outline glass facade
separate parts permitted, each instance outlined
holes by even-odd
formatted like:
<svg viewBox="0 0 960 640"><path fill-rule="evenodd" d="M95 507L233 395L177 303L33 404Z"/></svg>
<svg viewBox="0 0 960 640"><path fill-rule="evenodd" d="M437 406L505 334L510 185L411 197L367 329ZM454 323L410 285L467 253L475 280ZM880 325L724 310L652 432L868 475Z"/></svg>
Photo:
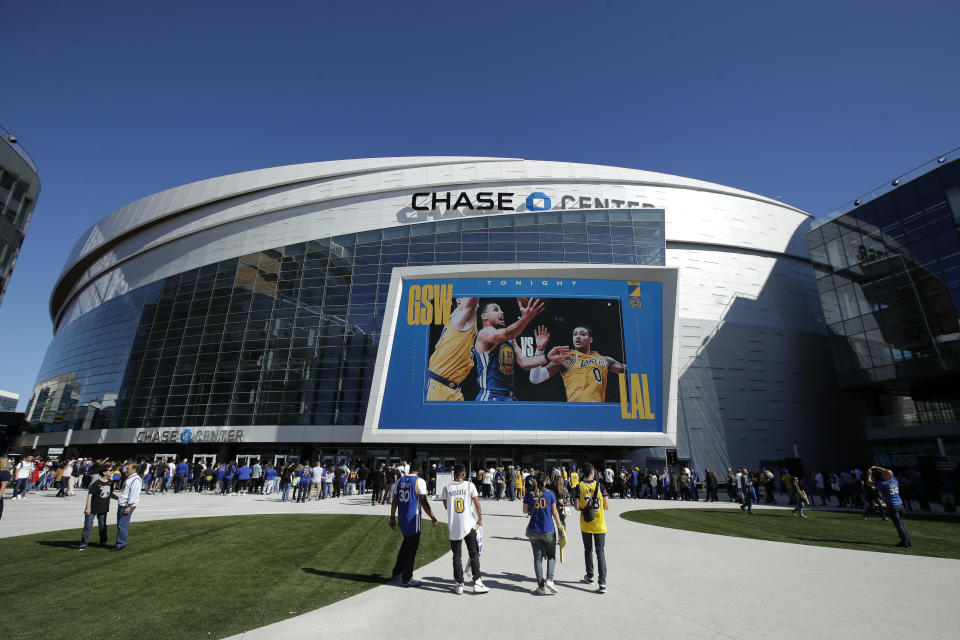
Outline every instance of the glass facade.
<svg viewBox="0 0 960 640"><path fill-rule="evenodd" d="M831 334L833 356L843 384L849 388L871 388L880 393L873 413L889 415L908 427L911 423L956 422L960 412L960 394L956 386L960 372L960 160L951 161L810 231L807 236L826 322ZM913 397L908 409L891 399L897 395Z"/></svg>
<svg viewBox="0 0 960 640"><path fill-rule="evenodd" d="M615 209L488 216L417 224L339 236L265 250L191 270L139 288L103 304L60 329L48 348L26 416L33 430L207 426L363 424L392 269L401 266L521 262L631 264L662 266L666 263L664 211Z"/></svg>

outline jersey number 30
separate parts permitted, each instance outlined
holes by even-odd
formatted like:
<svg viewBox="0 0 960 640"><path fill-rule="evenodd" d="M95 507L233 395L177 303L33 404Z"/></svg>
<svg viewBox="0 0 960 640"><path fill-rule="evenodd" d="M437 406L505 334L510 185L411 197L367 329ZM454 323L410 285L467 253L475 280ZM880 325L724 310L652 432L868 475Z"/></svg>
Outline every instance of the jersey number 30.
<svg viewBox="0 0 960 640"><path fill-rule="evenodd" d="M410 492L409 488L401 488L398 493L399 501L404 502L410 502Z"/></svg>

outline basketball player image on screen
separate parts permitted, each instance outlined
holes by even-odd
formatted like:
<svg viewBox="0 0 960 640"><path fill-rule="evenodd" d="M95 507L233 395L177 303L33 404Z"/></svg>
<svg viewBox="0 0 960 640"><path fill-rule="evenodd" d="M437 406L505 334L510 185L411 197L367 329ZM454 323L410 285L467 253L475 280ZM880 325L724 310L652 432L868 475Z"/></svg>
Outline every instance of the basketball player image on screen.
<svg viewBox="0 0 960 640"><path fill-rule="evenodd" d="M474 365L472 351L477 334L477 314L479 298L473 297L458 297L456 301L456 306L445 325L428 362L428 381L426 401L464 401L460 384L467 376Z"/></svg>
<svg viewBox="0 0 960 640"><path fill-rule="evenodd" d="M608 370L615 373L625 373L628 368L611 357L602 355L592 350L593 336L590 327L580 325L573 330L572 341L573 349L557 361L552 361L545 366L537 367L530 372L530 381L534 384L538 384L552 377L557 371L561 371L567 402L605 402ZM538 333L536 337L536 354L541 354L549 340L549 333L544 336Z"/></svg>
<svg viewBox="0 0 960 640"><path fill-rule="evenodd" d="M565 347L554 347L547 356L541 355L528 357L516 346L515 338L520 335L533 318L545 308L544 302L536 298L521 298L517 300L520 311L520 319L506 327L503 311L499 304L491 302L484 306L480 316L481 328L476 337L473 353L479 389L476 400L487 402L511 402L515 400L514 366L528 370L558 361L568 353Z"/></svg>

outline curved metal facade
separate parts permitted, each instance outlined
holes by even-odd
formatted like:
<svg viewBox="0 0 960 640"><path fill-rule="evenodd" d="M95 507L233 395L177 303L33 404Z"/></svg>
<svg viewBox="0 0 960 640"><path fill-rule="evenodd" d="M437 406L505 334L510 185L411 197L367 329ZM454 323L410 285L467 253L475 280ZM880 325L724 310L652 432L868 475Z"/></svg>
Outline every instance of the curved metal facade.
<svg viewBox="0 0 960 640"><path fill-rule="evenodd" d="M77 243L52 294L50 311L57 327L28 410L28 419L42 432L73 429L73 443L107 441L111 430L170 426L250 426L259 441L358 442L368 386L367 377L380 326L378 313L391 268L404 265L544 262L663 265L680 267L680 354L679 441L680 455L711 467L792 456L797 445L809 456L830 425L824 408L831 381L824 378L825 334L803 234L809 225L809 215L774 200L706 182L621 168L512 159L427 157L326 162L254 171L195 183L153 195L114 212L89 229ZM414 193L467 193L475 206L478 192L511 192L514 211L414 210Z"/></svg>

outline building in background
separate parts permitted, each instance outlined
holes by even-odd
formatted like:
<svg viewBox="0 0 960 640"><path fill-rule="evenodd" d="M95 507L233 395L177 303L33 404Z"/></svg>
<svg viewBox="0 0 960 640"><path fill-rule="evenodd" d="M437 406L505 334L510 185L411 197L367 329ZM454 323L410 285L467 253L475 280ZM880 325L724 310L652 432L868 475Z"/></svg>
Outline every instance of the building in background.
<svg viewBox="0 0 960 640"><path fill-rule="evenodd" d="M818 222L807 235L839 383L863 409L864 417L846 426L843 445L849 457L873 459L877 464L900 469L917 468L930 472L955 469L960 457L960 234L960 157L955 152L937 159Z"/></svg>
<svg viewBox="0 0 960 640"><path fill-rule="evenodd" d="M51 295L50 309L55 329L26 412L30 427L16 439L17 446L70 446L94 455L164 454L392 458L419 455L437 460L536 464L587 459L663 465L665 447L636 449L555 442L536 447L474 441L441 445L404 438L374 445L361 441L393 268L433 265L635 265L677 269L678 389L673 399L680 459L700 469L759 464L800 456L810 465L828 463L837 452L831 438L845 418L838 413L826 335L805 240L812 217L782 202L724 186L675 176L605 166L499 158L406 157L324 162L265 169L206 180L155 194L119 209L96 223L78 240Z"/></svg>
<svg viewBox="0 0 960 640"><path fill-rule="evenodd" d="M0 196L0 304L1 304L15 265L40 189L40 183L34 162L22 148L15 137L0 126Z"/></svg>
<svg viewBox="0 0 960 640"><path fill-rule="evenodd" d="M20 398L19 394L2 390L0 390L0 412L15 412Z"/></svg>

